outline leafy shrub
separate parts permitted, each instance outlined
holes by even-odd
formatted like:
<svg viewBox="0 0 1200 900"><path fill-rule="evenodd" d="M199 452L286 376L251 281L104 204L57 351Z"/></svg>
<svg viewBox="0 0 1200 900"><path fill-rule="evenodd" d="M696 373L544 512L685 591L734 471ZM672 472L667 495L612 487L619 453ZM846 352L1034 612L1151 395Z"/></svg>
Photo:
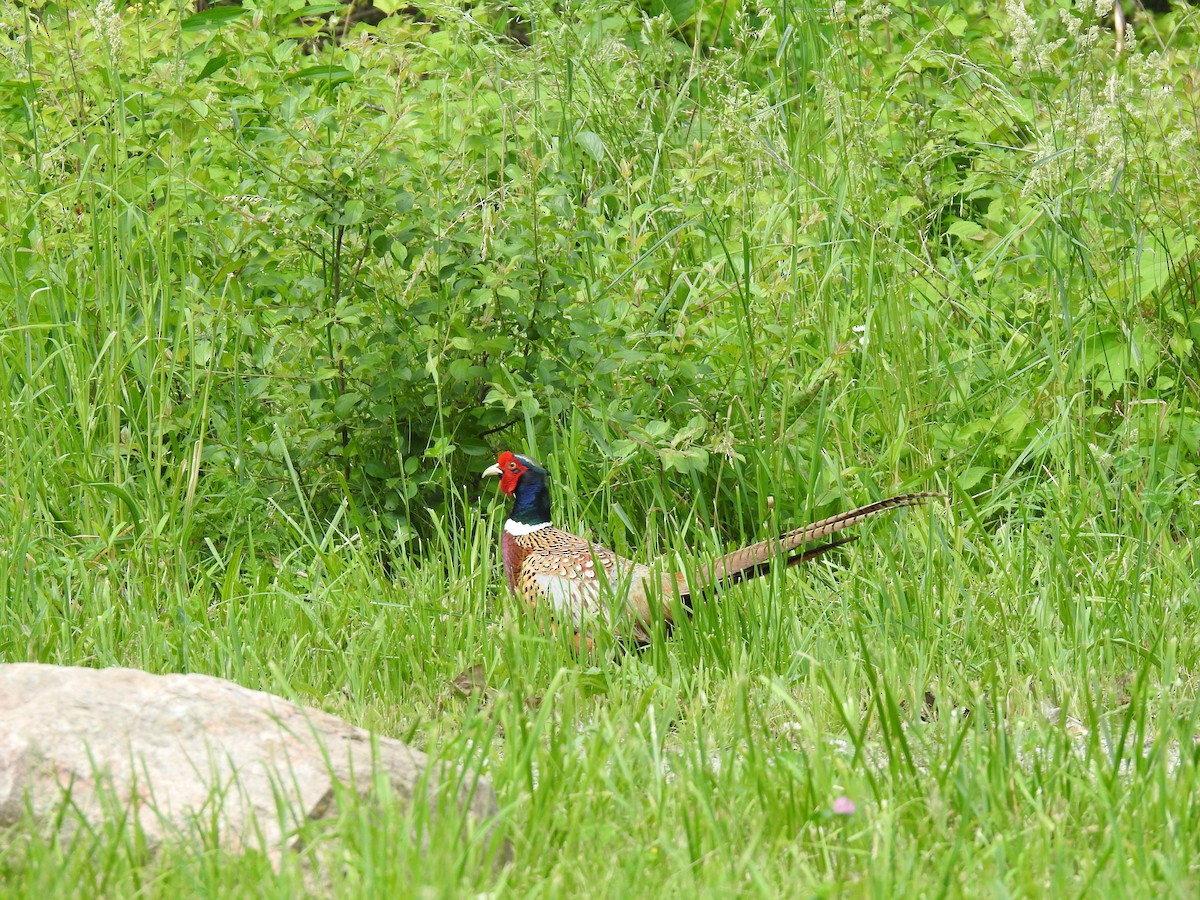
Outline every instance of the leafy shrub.
<svg viewBox="0 0 1200 900"><path fill-rule="evenodd" d="M322 45L297 4L275 0L187 15L176 8L10 11L5 50L16 69L5 102L8 231L2 294L17 336L7 363L26 393L9 408L87 417L86 463L67 454L57 484L83 479L126 491L141 520L181 507L220 526L251 510L311 503L326 521L349 496L356 525L404 540L452 508L497 445L577 457L580 482L624 487L634 508L705 497L694 513L753 529L777 492L793 507L826 504L867 471L949 472L964 491L1078 464L1079 452L1126 459L1131 447L1170 446L1169 484L1194 472L1197 439L1194 197L1170 165L1187 145L1191 97L1171 54L1129 50L1110 66L1105 35L1061 3L1033 17L1020 6L810 8L682 9L643 19L621 4L521 9L535 39L526 49L469 14L440 8L432 25L393 17ZM703 53L681 41L687 21L714 26ZM52 370L72 391L40 393ZM1151 428L1139 405L1163 410ZM53 63L67 45L72 65Z"/></svg>

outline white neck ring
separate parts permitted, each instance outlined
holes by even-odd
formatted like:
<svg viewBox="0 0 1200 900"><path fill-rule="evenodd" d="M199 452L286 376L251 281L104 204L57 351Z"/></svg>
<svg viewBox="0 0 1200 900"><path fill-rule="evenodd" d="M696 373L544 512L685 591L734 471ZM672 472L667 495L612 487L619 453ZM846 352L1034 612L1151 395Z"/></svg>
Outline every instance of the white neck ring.
<svg viewBox="0 0 1200 900"><path fill-rule="evenodd" d="M523 536L550 527L552 523L548 522L533 525L529 525L516 522L512 519L508 519L505 524L504 529L506 533L516 536Z"/></svg>

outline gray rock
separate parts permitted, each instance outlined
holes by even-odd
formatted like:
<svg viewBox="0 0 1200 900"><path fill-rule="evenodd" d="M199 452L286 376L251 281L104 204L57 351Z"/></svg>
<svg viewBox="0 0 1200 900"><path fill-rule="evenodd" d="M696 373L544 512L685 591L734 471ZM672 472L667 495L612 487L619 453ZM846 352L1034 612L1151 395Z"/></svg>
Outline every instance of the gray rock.
<svg viewBox="0 0 1200 900"><path fill-rule="evenodd" d="M20 663L0 665L0 827L20 822L29 808L38 821L54 821L69 791L70 803L86 821L97 823L116 806L134 811L145 837L152 845L172 836L187 836L194 824L210 832L215 820L221 845L232 850L260 849L277 861L284 847L296 847L295 829L303 822L335 814L338 782L366 796L382 775L403 801L426 795L433 814L453 815L481 822L498 810L494 793L486 779L458 775L450 765L432 765L427 756L397 740L375 736L330 714L301 707L273 695L205 675L154 675L131 669L96 669ZM495 855L507 859L507 845Z"/></svg>

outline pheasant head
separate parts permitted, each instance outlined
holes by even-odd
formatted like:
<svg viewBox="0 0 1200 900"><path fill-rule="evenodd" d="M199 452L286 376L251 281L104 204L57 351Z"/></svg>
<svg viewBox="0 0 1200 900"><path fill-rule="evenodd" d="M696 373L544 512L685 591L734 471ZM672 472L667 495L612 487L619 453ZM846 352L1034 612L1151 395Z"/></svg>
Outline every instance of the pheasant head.
<svg viewBox="0 0 1200 900"><path fill-rule="evenodd" d="M548 471L528 457L503 450L496 463L483 471L483 477L499 476L501 491L514 499L509 521L524 526L534 526L547 525L551 522Z"/></svg>

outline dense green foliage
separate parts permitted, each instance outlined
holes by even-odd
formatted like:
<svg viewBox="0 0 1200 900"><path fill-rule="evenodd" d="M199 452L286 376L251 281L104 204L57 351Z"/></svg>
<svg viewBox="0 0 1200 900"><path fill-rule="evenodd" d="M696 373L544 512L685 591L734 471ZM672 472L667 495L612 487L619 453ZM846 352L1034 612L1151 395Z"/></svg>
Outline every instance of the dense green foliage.
<svg viewBox="0 0 1200 900"><path fill-rule="evenodd" d="M952 4L563 4L494 10L427 7L428 23L398 15L325 41L324 6L262 0L195 13L179 3L0 8L2 148L0 276L0 659L209 672L307 701L489 771L501 794L518 862L495 874L452 845L415 864L402 814L350 810L335 829L345 863L327 872L336 893L426 887L535 893L891 893L1194 892L1200 882L1197 733L1200 404L1196 12L1186 5L1117 34L1092 5ZM530 451L553 472L559 522L640 557L666 550L694 556L901 488L942 488L954 503L880 527L834 562L745 586L639 657L611 647L580 661L508 601L493 548L503 510L476 478L499 447ZM0 875L14 894L296 890L304 874L182 846L147 860L116 833L80 849L13 835ZM460 698L450 680L480 663L487 697ZM529 47L504 36L513 9L529 24ZM841 794L858 804L849 818L830 811Z"/></svg>

